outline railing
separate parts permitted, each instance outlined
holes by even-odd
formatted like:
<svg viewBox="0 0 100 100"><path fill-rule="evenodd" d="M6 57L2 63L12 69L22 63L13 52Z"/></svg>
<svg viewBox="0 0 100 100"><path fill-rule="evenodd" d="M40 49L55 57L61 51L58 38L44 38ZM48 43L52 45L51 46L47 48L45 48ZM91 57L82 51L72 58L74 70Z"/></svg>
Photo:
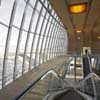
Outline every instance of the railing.
<svg viewBox="0 0 100 100"><path fill-rule="evenodd" d="M94 100L100 100L100 93L99 95L100 91L100 83L99 85L100 81L99 75L98 77L95 73L92 72L86 76L83 80L80 81L79 86L78 88L75 87L68 82L64 80L64 78L58 75L58 74L55 70L51 68L52 69L48 69L38 76L35 81L34 81L27 87L21 92L23 93L21 93L12 100L18 100L24 95L36 84L43 78L45 78L48 73L52 73L57 79L63 83L62 85L61 83L62 89L61 87L60 90L63 90L61 91L65 90L65 87L63 87L64 82L66 84L68 85L69 83L69 86L76 90L78 89L79 90L83 93L84 93L91 96L93 99ZM93 67L91 65L88 67ZM54 90L55 92L55 89Z"/></svg>
<svg viewBox="0 0 100 100"><path fill-rule="evenodd" d="M27 93L36 83L37 85L37 81L38 82L43 78L47 75L45 74L51 73L56 77L59 79L60 77L55 70L51 68L52 69L48 69L38 76L32 83L28 85L29 86L25 88L20 94L16 96L13 100L19 100L23 95L24 97L25 93Z"/></svg>
<svg viewBox="0 0 100 100"><path fill-rule="evenodd" d="M89 73L91 74L87 75L88 76L84 78L80 83L80 91L85 93L93 97L94 99L95 100L100 100L100 80L99 76L98 76L94 73Z"/></svg>
<svg viewBox="0 0 100 100"><path fill-rule="evenodd" d="M90 68L88 69L90 73L82 80L81 80L79 84L80 84L79 90L84 93L89 95L93 97L93 100L100 100L100 94L99 96L100 89L98 89L100 86L97 85L99 85L98 82L100 82L100 80L99 76L98 76L94 73L93 73L91 61L89 55L84 56L87 58L88 62L86 66ZM83 67L84 67L84 66L83 65Z"/></svg>

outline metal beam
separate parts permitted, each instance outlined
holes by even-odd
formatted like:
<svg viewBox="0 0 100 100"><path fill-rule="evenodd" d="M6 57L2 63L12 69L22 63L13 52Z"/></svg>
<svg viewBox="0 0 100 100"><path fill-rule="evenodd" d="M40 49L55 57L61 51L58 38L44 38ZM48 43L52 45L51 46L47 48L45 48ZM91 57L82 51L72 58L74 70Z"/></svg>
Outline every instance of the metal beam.
<svg viewBox="0 0 100 100"><path fill-rule="evenodd" d="M2 89L5 85L6 81L6 76L5 78L6 72L6 63L8 54L9 44L11 36L12 27L11 27L13 24L14 19L17 5L17 0L15 0L13 6L10 18L9 26L7 36L5 47L5 51L4 56L3 65L2 78Z"/></svg>

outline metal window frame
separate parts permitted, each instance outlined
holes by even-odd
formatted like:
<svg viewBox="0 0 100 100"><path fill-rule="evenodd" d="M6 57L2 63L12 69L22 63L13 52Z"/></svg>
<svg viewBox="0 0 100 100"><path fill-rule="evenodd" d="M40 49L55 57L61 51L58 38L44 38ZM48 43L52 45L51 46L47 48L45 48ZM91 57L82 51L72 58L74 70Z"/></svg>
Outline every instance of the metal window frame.
<svg viewBox="0 0 100 100"><path fill-rule="evenodd" d="M58 26L59 26L57 23L56 29L54 33L54 35L52 39L51 48L50 48L52 55L51 53L51 58L54 58L55 50L55 43L57 32L59 28Z"/></svg>
<svg viewBox="0 0 100 100"><path fill-rule="evenodd" d="M40 34L38 39L37 46L35 52L35 61L34 59L35 63L34 66L38 65L37 64L37 60L36 60L38 56L39 52L38 50L40 41L41 36L42 32L42 29L44 25L45 17L46 17L48 13L47 10L46 10L44 18L42 22L41 29L40 30ZM44 33L45 35L45 31L47 27L48 20L47 20L44 31ZM43 36L42 40L42 42L44 38ZM49 9L49 4L48 7ZM49 19L49 18L48 17L48 19ZM42 43L41 44L42 46Z"/></svg>
<svg viewBox="0 0 100 100"><path fill-rule="evenodd" d="M15 0L13 4L12 11L11 10L11 15L9 24L7 36L5 47L5 51L4 55L3 64L2 77L2 89L5 85L5 81L6 67L6 63L8 51L10 39L11 35L12 27L11 27L13 23L15 15L17 4L17 0Z"/></svg>
<svg viewBox="0 0 100 100"><path fill-rule="evenodd" d="M60 39L60 47L59 45L60 49L60 53L59 51L60 55L62 55L62 41ZM61 30L61 29L60 28L60 30Z"/></svg>
<svg viewBox="0 0 100 100"><path fill-rule="evenodd" d="M43 51L43 43L42 44L40 49L40 57L39 57L39 60L41 60L42 51L43 51L43 53L45 52ZM43 63L43 57L42 57L42 63ZM54 23L53 26L54 26ZM54 19L53 19L54 20ZM53 29L53 28L52 28ZM43 42L44 42L44 41ZM40 61L39 62L40 62Z"/></svg>
<svg viewBox="0 0 100 100"><path fill-rule="evenodd" d="M35 41L36 35L35 33L32 41L31 51L30 54L29 67L29 71L31 68L31 64L32 56L33 52L32 54ZM35 32L36 34L36 30L37 31L40 20L43 9L43 5L40 10L40 11L37 21L35 29L34 33ZM47 2L45 1L47 0L43 0L43 3ZM34 65L34 67L35 67L35 66Z"/></svg>
<svg viewBox="0 0 100 100"><path fill-rule="evenodd" d="M45 38L46 38L48 37L43 37L40 50L41 53L40 54L41 56L42 50L44 53L43 48L43 44L45 48L45 46L44 42ZM47 28L49 24L49 22L47 21L44 33L45 35L49 34L45 32L47 32ZM44 57L45 55L43 53L43 63L44 61ZM48 20L50 20L50 16L49 14ZM44 50L45 50L45 49L44 48Z"/></svg>
<svg viewBox="0 0 100 100"><path fill-rule="evenodd" d="M58 23L57 23L54 31L51 39L50 46L49 45L50 49L49 47L51 56L49 56L50 59L53 58L54 48L53 49L54 43L54 38L58 29Z"/></svg>
<svg viewBox="0 0 100 100"><path fill-rule="evenodd" d="M59 35L58 46L58 56L60 56L60 35ZM60 28L59 30L59 34L60 34Z"/></svg>
<svg viewBox="0 0 100 100"><path fill-rule="evenodd" d="M40 2L43 6L53 18L57 23L63 27L65 27L63 25L59 23L60 22L56 19L57 18L53 16L50 11L49 11L41 0L39 0Z"/></svg>
<svg viewBox="0 0 100 100"><path fill-rule="evenodd" d="M30 72L31 66L32 55L33 53L34 43L36 40L36 35L39 35L36 46L35 54L34 67L36 67L36 60L39 54L39 63L40 65L41 56L42 52L44 56L47 56L46 59L42 58L42 62L48 61L47 60L56 57L54 56L58 56L58 52L57 51L61 52L60 51L64 52L63 42L62 44L61 40L59 43L59 36L60 32L59 31L59 27L62 27L64 30L64 27L58 18L58 17L55 12L54 13L53 15L51 12L55 11L52 8L50 11L49 7L47 7L43 4L47 1L48 5L49 6L50 6L49 2L47 0L42 1L40 0L36 0L35 3L34 7L30 4L29 0L23 0L25 1L25 5L22 17L21 22L20 28L15 25L13 25L14 20L16 12L17 4L18 6L18 2L19 1L15 0L12 7L11 15L10 19L9 26L0 21L0 25L1 24L8 28L7 36L6 41L4 55L3 63L2 78L2 89L5 85L5 83L6 77L5 79L6 71L6 65L8 54L10 40L12 33L12 27L13 27L19 30L18 34L18 38L17 42L16 49L14 56L15 56L14 63L13 80L17 79L16 78L17 63L18 59L19 51L20 47L20 43L22 36L22 31L27 32L27 35L25 41L25 45L23 54L22 69L22 76L24 73L25 63L29 40L30 38L30 34L33 33L33 37L30 51L29 66L28 72L29 70ZM32 13L30 17L31 17L30 19L28 31L24 29L23 28L25 23L25 19L27 15L26 13L28 8L29 5L32 9ZM35 30L34 32L31 32L32 27L35 14L38 3L40 3L42 5L40 11L38 15L38 18L36 23ZM42 29L44 24L44 20L47 20L46 24L42 41L40 48L40 51L38 51L40 42L40 38L42 37L41 32L42 34ZM43 17L43 18L40 31L39 30L39 34L36 33L41 17ZM43 7L49 15L47 19L46 16L47 15L42 16ZM62 49L58 49L57 44L59 44L59 48L63 48ZM50 22L50 18L52 18L51 20ZM48 31L47 29L48 27ZM45 38L45 42L44 40ZM61 54L63 54L62 52Z"/></svg>
<svg viewBox="0 0 100 100"><path fill-rule="evenodd" d="M63 44L64 40L62 38L61 45L62 51L62 55L64 55L64 48ZM62 37L64 33L63 32L63 30L62 32ZM62 31L63 29L61 28Z"/></svg>
<svg viewBox="0 0 100 100"><path fill-rule="evenodd" d="M17 43L15 56L14 65L14 74L13 78L15 81L16 75L16 71L17 65L18 55L20 46L20 42L22 37L22 31L23 33L22 29L24 25L26 16L27 14L26 13L28 8L28 4L30 0L27 0L25 3L27 4L25 5L23 14L21 23L19 31ZM22 76L23 74L23 67L22 69Z"/></svg>
<svg viewBox="0 0 100 100"><path fill-rule="evenodd" d="M52 28L53 30L53 26L50 22L50 25L47 33L49 33L47 35L46 42L43 53L45 55L47 55L46 60L47 61L48 54L46 54L47 49L47 45L49 41L48 41L50 37L50 32ZM52 17L51 22L53 22L53 18ZM40 56L41 56L41 55L40 54Z"/></svg>
<svg viewBox="0 0 100 100"><path fill-rule="evenodd" d="M54 23L51 31L50 36L48 40L47 48L47 52L46 52L48 55L48 59L50 59L50 47L51 41L53 34L53 30L54 32L57 24L54 19Z"/></svg>
<svg viewBox="0 0 100 100"><path fill-rule="evenodd" d="M36 1L34 7L32 10L33 10L32 13L30 22L29 27L27 34L26 42L25 43L24 54L23 59L22 70L22 74L24 74L24 70L26 58L27 48L28 50L27 46L28 48L29 38L30 40L29 36L30 38L30 32L32 27L35 14L35 9L37 6L39 1L37 0Z"/></svg>
<svg viewBox="0 0 100 100"><path fill-rule="evenodd" d="M57 55L57 45L59 33L59 30L60 26L58 25L59 26L58 30L56 34L58 35L56 35L55 44L55 50L54 57L58 56Z"/></svg>
<svg viewBox="0 0 100 100"><path fill-rule="evenodd" d="M60 33L58 29L58 33L56 43L56 56L58 56L58 47L59 43L58 45L59 39L59 37Z"/></svg>

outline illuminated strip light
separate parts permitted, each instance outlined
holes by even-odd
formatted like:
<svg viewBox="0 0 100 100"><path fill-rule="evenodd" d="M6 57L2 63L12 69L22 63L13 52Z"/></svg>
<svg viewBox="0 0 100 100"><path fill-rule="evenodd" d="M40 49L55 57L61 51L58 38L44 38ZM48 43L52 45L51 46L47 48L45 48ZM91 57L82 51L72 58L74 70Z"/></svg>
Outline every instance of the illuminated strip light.
<svg viewBox="0 0 100 100"><path fill-rule="evenodd" d="M83 30L78 30L80 29L76 30L76 33L81 33L82 31Z"/></svg>
<svg viewBox="0 0 100 100"><path fill-rule="evenodd" d="M100 39L100 36L98 36L97 39Z"/></svg>
<svg viewBox="0 0 100 100"><path fill-rule="evenodd" d="M80 4L75 4L69 5L69 9L70 13L74 14L78 14L83 13L87 11L87 3L78 3Z"/></svg>
<svg viewBox="0 0 100 100"><path fill-rule="evenodd" d="M78 40L80 40L80 37L77 37Z"/></svg>

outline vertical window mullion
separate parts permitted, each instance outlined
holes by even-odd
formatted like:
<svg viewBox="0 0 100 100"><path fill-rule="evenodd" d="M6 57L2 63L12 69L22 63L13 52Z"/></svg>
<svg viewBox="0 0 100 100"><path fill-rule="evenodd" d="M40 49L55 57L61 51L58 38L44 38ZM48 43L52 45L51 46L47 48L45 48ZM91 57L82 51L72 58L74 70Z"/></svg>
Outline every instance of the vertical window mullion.
<svg viewBox="0 0 100 100"><path fill-rule="evenodd" d="M32 42L31 50L30 54L29 67L29 71L31 68L32 57L34 42L35 44L36 32L37 31L40 20L43 8L43 7L42 5L38 18L37 23L35 29L34 36ZM43 0L43 2L44 4L46 0ZM39 2L39 1L38 0L38 2ZM35 67L36 67L36 66L35 65Z"/></svg>
<svg viewBox="0 0 100 100"><path fill-rule="evenodd" d="M46 19L45 19L47 15L47 11L46 11L43 19L40 32L37 45L36 49L35 60L35 65L36 67L37 59L39 56L39 45L42 32L42 29L44 25L44 23ZM45 25L45 27L46 27L46 26ZM45 32L44 33L45 35ZM42 43L41 42L41 44L42 44Z"/></svg>
<svg viewBox="0 0 100 100"><path fill-rule="evenodd" d="M64 55L64 44L63 46L64 42L63 35L64 37L63 28L62 30L62 34L63 32L62 37L62 51Z"/></svg>
<svg viewBox="0 0 100 100"><path fill-rule="evenodd" d="M65 37L64 35L65 39L65 55L67 52L67 41L68 43L67 38L67 33L65 29L64 28Z"/></svg>
<svg viewBox="0 0 100 100"><path fill-rule="evenodd" d="M59 57L60 48L59 47L60 35L60 29L59 27L59 33L58 38L58 42L57 53Z"/></svg>
<svg viewBox="0 0 100 100"><path fill-rule="evenodd" d="M47 49L47 55L49 52L49 56L48 58L49 60L51 55L50 50L51 52L50 48L51 50L50 46L51 48L51 43L53 35L53 31L55 31L57 23L56 23L54 19L54 23L52 31L51 29L51 34L49 40L49 42L47 47L48 51Z"/></svg>
<svg viewBox="0 0 100 100"><path fill-rule="evenodd" d="M55 55L53 56L57 56L57 44L59 32L59 29L60 25L58 25L58 29L56 38L55 43Z"/></svg>
<svg viewBox="0 0 100 100"><path fill-rule="evenodd" d="M54 45L53 49L54 47L53 57L54 59L56 52L56 44L57 46L56 42L57 36L59 29L59 24L58 24L56 33L55 34L54 43Z"/></svg>
<svg viewBox="0 0 100 100"><path fill-rule="evenodd" d="M56 41L56 56L58 56L58 41L59 41L59 35L60 35L60 33L58 29L57 41ZM60 26L59 26L60 27ZM59 29L60 29L60 28Z"/></svg>
<svg viewBox="0 0 100 100"><path fill-rule="evenodd" d="M55 29L55 30L53 34L50 47L51 57L52 59L55 51L55 47L54 49L55 46L55 42L54 44L55 40L56 34L58 30L58 22Z"/></svg>
<svg viewBox="0 0 100 100"><path fill-rule="evenodd" d="M16 70L18 57L19 50L20 46L20 42L22 37L22 31L25 21L26 16L26 12L28 8L28 6L29 0L27 0L26 3L23 14L21 24L19 31L17 43L16 51L15 55L14 68L14 74L13 78L15 81L16 75ZM23 72L23 71L22 70L22 72Z"/></svg>
<svg viewBox="0 0 100 100"><path fill-rule="evenodd" d="M50 16L49 14L46 25L44 32L44 35L42 41L40 51L40 55L44 52L43 49L43 48L45 41L44 41L46 37L47 34L46 33L48 25L49 25ZM43 62L44 60L44 53L43 55Z"/></svg>
<svg viewBox="0 0 100 100"><path fill-rule="evenodd" d="M59 40L59 57L61 54L60 55L61 51L61 28L60 26L59 33L60 31Z"/></svg>
<svg viewBox="0 0 100 100"><path fill-rule="evenodd" d="M3 66L2 77L2 89L5 85L5 81L6 67L6 63L8 51L10 39L11 35L12 27L15 15L17 4L17 0L15 0L13 6L10 19L8 31L7 36L5 48L4 58L3 62Z"/></svg>
<svg viewBox="0 0 100 100"><path fill-rule="evenodd" d="M62 40L60 40L60 55L62 55ZM61 33L62 34L62 31L60 29ZM61 38L62 35L59 37Z"/></svg>
<svg viewBox="0 0 100 100"><path fill-rule="evenodd" d="M61 34L60 34L59 39L59 57L61 54ZM61 33L61 29L60 27L59 32Z"/></svg>
<svg viewBox="0 0 100 100"><path fill-rule="evenodd" d="M23 58L22 70L23 68L22 73L23 75L24 71L24 70L26 58L26 53L28 48L26 47L28 47L29 39L30 35L33 22L35 14L35 8L36 8L38 4L38 0L36 0L35 5L33 9L31 17L28 31L26 40L25 45L24 53Z"/></svg>
<svg viewBox="0 0 100 100"><path fill-rule="evenodd" d="M63 55L63 45L62 34L63 36L62 31L62 26L61 29L61 35L62 33L61 38L61 55Z"/></svg>
<svg viewBox="0 0 100 100"><path fill-rule="evenodd" d="M54 27L53 21L54 21L52 17L49 29L47 33L49 33L47 35L45 47L44 46L45 50L43 52L44 55L47 55L46 61L48 58L48 52L47 54L48 48L48 44L50 39L51 33L52 29L53 31L53 25Z"/></svg>
<svg viewBox="0 0 100 100"><path fill-rule="evenodd" d="M46 60L47 56L47 54L46 56L44 52L45 50L46 49L42 47L42 49L41 49L44 56L43 58L43 62ZM45 47L47 41L44 39L47 38L48 33L47 32L44 38L43 36L43 43L44 47ZM48 26L50 24L48 23L50 19L50 14L48 20L48 21L46 26ZM45 29L45 33L46 31L46 29L47 27ZM45 40L45 41L44 42L44 40ZM45 59L44 60L44 58L45 58Z"/></svg>
<svg viewBox="0 0 100 100"><path fill-rule="evenodd" d="M61 44L64 44L64 38L65 40L64 35L64 30L62 29L63 34L63 38L62 39L63 43ZM64 46L66 45L63 45L63 56L64 54L64 49L65 47Z"/></svg>
<svg viewBox="0 0 100 100"><path fill-rule="evenodd" d="M52 39L53 37L52 41L51 50L52 56L51 54L52 57L50 58L54 58L55 50L55 46L56 34L58 30L58 25L57 23L56 29L54 33L54 37L53 35Z"/></svg>

